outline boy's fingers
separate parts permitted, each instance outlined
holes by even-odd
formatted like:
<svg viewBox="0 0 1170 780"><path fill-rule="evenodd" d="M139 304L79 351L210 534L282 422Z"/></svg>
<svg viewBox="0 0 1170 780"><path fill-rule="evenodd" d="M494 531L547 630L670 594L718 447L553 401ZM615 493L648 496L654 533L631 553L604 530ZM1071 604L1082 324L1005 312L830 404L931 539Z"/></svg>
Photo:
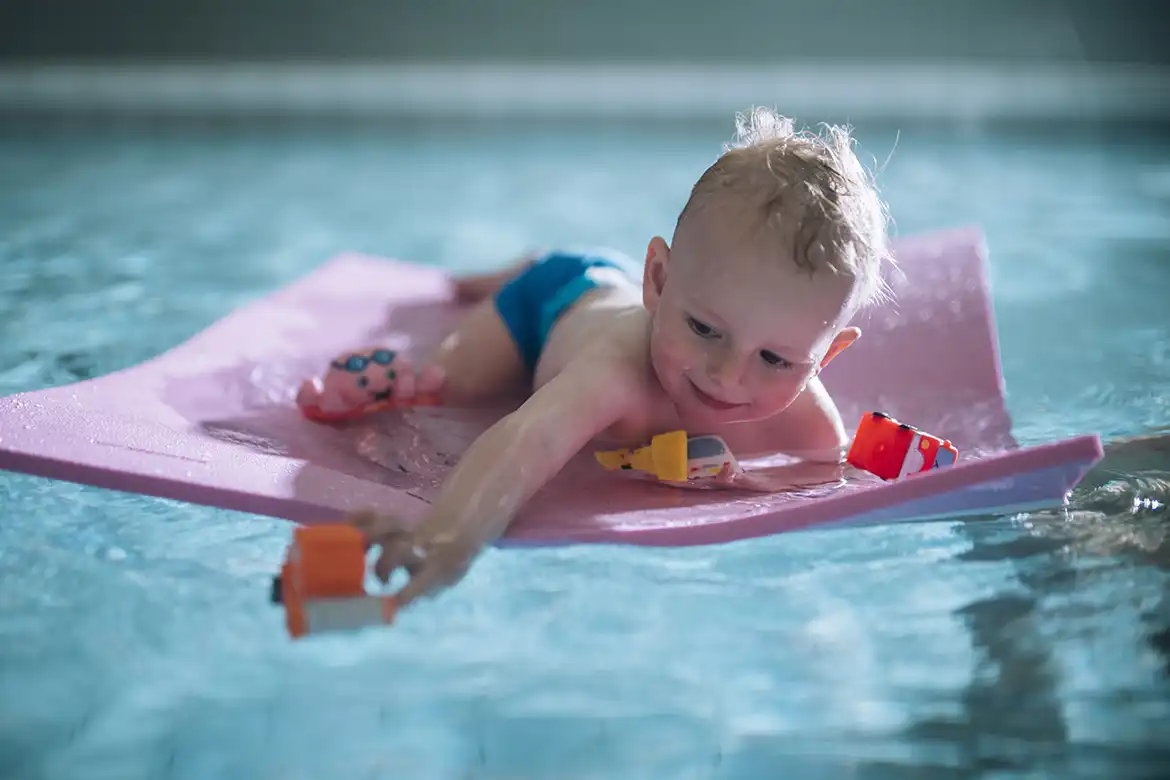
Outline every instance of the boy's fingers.
<svg viewBox="0 0 1170 780"><path fill-rule="evenodd" d="M399 534L392 540L388 540L382 543L382 552L375 564L374 573L381 582L386 583L396 570L400 567L404 568L412 577L421 570L425 561L425 552L413 542L411 538L405 534Z"/></svg>
<svg viewBox="0 0 1170 780"><path fill-rule="evenodd" d="M373 511L363 510L363 511L352 513L346 518L348 523L356 528L361 532L368 542L372 543L372 538L378 534L378 526L383 524L379 523L379 518Z"/></svg>
<svg viewBox="0 0 1170 780"><path fill-rule="evenodd" d="M406 584L394 597L400 609L407 606L419 598L429 595L431 591L436 590L442 586L442 570L433 563L419 568Z"/></svg>
<svg viewBox="0 0 1170 780"><path fill-rule="evenodd" d="M396 518L369 510L363 510L349 514L346 521L360 531L370 544L377 544L379 538L405 533L405 530Z"/></svg>
<svg viewBox="0 0 1170 780"><path fill-rule="evenodd" d="M414 543L409 543L403 553L402 565L412 578L422 569L425 564L426 558L426 551Z"/></svg>
<svg viewBox="0 0 1170 780"><path fill-rule="evenodd" d="M405 544L402 539L385 539L381 542L382 552L375 563L374 570L375 575L382 583L386 583L393 574L395 570L403 564L403 551Z"/></svg>
<svg viewBox="0 0 1170 780"><path fill-rule="evenodd" d="M394 571L398 565L392 549L384 547L382 553L375 563L374 572L378 580L384 584L387 583Z"/></svg>
<svg viewBox="0 0 1170 780"><path fill-rule="evenodd" d="M465 558L448 553L439 552L431 555L425 560L402 589L396 594L395 598L400 608L408 605L417 599L431 595L436 591L449 587L459 581L465 574L470 564Z"/></svg>

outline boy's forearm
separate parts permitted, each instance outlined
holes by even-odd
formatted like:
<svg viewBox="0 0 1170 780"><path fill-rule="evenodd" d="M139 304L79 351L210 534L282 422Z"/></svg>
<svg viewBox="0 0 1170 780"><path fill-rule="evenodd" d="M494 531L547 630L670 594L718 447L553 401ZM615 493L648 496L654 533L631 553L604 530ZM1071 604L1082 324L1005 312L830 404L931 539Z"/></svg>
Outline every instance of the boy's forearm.
<svg viewBox="0 0 1170 780"><path fill-rule="evenodd" d="M472 444L449 477L428 517L428 537L455 535L468 544L489 544L502 535L521 508L538 490L550 481L581 448L622 414L630 394L619 379L611 373L583 365L563 373L528 399L522 407L495 424Z"/></svg>
<svg viewBox="0 0 1170 780"><path fill-rule="evenodd" d="M522 418L514 414L503 419L478 438L466 452L452 472L429 513L433 535L451 531L469 542L473 537L481 545L490 544L502 535L511 521L531 496L550 480L569 457L557 457L558 453L545 452L548 438L532 426L525 426Z"/></svg>

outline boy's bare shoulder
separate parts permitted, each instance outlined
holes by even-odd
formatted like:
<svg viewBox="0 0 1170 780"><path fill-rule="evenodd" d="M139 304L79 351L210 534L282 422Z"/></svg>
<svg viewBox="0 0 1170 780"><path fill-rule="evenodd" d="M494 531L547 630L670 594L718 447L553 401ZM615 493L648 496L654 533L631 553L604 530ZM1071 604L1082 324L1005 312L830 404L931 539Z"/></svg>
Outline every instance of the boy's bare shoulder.
<svg viewBox="0 0 1170 780"><path fill-rule="evenodd" d="M537 372L537 385L542 384L571 366L587 365L599 371L633 381L647 378L649 367L649 337L650 319L643 308L632 306L585 306L568 313L553 331L543 353Z"/></svg>
<svg viewBox="0 0 1170 780"><path fill-rule="evenodd" d="M617 419L596 437L597 441L614 444L640 441L653 433L678 425L673 409L656 380L649 358L649 319L641 307L613 308L576 312L560 325L547 346L536 376L538 386L568 375L579 378L602 391L619 412Z"/></svg>

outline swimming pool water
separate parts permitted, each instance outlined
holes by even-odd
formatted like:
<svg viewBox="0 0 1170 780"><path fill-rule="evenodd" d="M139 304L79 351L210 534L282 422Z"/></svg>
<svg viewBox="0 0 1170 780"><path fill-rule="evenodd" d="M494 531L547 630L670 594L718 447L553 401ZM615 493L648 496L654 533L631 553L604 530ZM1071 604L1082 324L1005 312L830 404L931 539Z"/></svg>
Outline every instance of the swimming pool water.
<svg viewBox="0 0 1170 780"><path fill-rule="evenodd" d="M292 644L266 595L290 532L280 521L0 473L0 776L7 778L772 778L1156 777L1170 758L1170 523L1164 503L1133 506L1170 474L1115 478L1117 496L1100 511L799 534L708 548L676 550L601 548L487 551L460 587L416 610L395 629ZM727 137L730 126L644 129L388 128L367 131L10 133L0 143L0 394L81 380L145 360L340 251L352 249L467 269L488 267L531 245L603 241L639 256L649 235L668 233L689 186ZM1022 442L1095 431L1108 439L1170 422L1170 145L1154 133L996 131L861 127L862 146L884 167L880 180L901 234L976 222L987 230L1009 403Z"/></svg>

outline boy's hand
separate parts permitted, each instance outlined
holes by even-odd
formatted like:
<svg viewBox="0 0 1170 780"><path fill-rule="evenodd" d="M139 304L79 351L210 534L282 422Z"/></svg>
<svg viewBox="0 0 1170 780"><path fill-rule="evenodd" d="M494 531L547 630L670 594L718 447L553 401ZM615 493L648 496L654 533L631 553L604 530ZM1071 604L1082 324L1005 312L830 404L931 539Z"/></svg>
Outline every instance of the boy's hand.
<svg viewBox="0 0 1170 780"><path fill-rule="evenodd" d="M394 518L368 511L351 514L348 521L362 532L369 546L381 546L381 552L373 570L380 581L386 583L400 567L406 571L410 579L394 596L399 608L405 607L419 598L437 595L438 591L451 587L464 577L481 546L473 535L461 535L452 531L436 533L430 531L428 522L411 531Z"/></svg>
<svg viewBox="0 0 1170 780"><path fill-rule="evenodd" d="M658 479L661 483L678 488L698 490L705 490L719 488L737 489L735 488L745 487L745 476L743 472L733 470L729 465L724 465L718 474L681 481Z"/></svg>
<svg viewBox="0 0 1170 780"><path fill-rule="evenodd" d="M843 465L827 463L797 463L782 466L742 471L733 470L730 466L724 466L719 473L713 476L685 482L663 481L673 486L698 490L707 489L724 489L768 493L794 492L841 482L844 477Z"/></svg>
<svg viewBox="0 0 1170 780"><path fill-rule="evenodd" d="M845 464L831 463L798 462L779 466L759 469L732 475L726 484L730 487L759 492L773 493L786 492L796 492L833 485L843 484L845 477Z"/></svg>
<svg viewBox="0 0 1170 780"><path fill-rule="evenodd" d="M718 474L714 477L714 481L718 484L724 486L730 486L734 484L737 478L745 476L741 470L734 470L730 465L725 463Z"/></svg>

